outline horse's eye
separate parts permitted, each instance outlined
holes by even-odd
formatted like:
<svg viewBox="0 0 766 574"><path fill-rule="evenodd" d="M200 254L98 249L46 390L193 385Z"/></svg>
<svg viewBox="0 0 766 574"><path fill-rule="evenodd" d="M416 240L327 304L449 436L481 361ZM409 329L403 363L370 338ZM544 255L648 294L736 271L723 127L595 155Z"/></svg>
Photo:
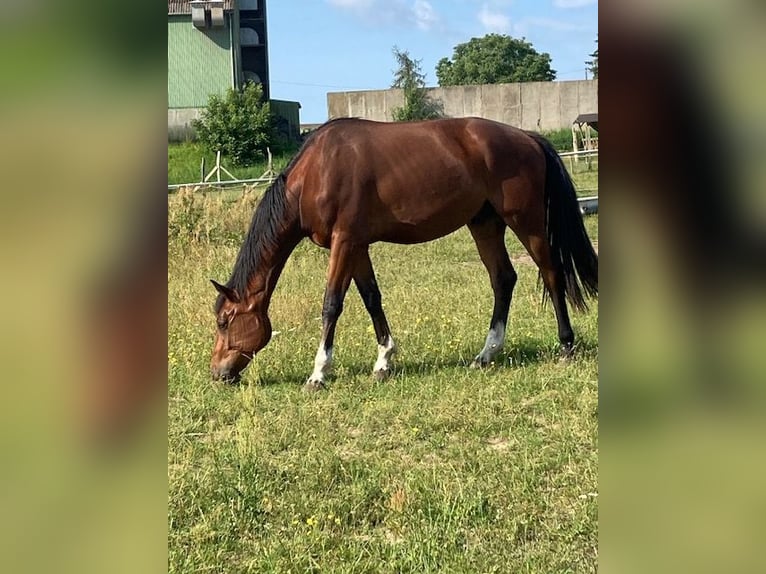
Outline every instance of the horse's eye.
<svg viewBox="0 0 766 574"><path fill-rule="evenodd" d="M228 322L226 318L222 319L218 319L217 322L218 329L225 330L228 324Z"/></svg>

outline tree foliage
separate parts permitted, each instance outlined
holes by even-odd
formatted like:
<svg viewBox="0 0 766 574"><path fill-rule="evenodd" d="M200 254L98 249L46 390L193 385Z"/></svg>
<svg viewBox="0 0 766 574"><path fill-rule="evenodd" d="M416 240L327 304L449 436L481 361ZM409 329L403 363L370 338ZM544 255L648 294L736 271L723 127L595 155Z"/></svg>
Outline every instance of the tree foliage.
<svg viewBox="0 0 766 574"><path fill-rule="evenodd" d="M407 121L433 119L443 117L443 107L440 102L432 99L425 88L425 76L421 70L421 60L413 60L407 51L402 51L394 46L393 51L398 66L394 73L394 80L391 87L402 89L404 93L404 106L392 110L393 120L398 121Z"/></svg>
<svg viewBox="0 0 766 574"><path fill-rule="evenodd" d="M593 78L596 79L598 78L598 37L595 41L597 45L596 49L593 53L589 54L592 59L585 63L588 64L588 68L591 73Z"/></svg>
<svg viewBox="0 0 766 574"><path fill-rule="evenodd" d="M538 53L526 39L515 39L507 35L489 34L479 38L473 38L467 43L458 44L454 49L452 60L443 57L437 64L436 75L440 86L505 83L539 81L550 81L555 79L557 73L551 67L551 56L547 53Z"/></svg>
<svg viewBox="0 0 766 574"><path fill-rule="evenodd" d="M236 165L241 166L249 165L264 156L266 148L275 140L274 120L268 102L263 102L263 92L261 86L252 82L247 82L241 90L229 88L224 96L212 95L200 119L193 122L198 138L208 150L214 153L220 150L226 156Z"/></svg>

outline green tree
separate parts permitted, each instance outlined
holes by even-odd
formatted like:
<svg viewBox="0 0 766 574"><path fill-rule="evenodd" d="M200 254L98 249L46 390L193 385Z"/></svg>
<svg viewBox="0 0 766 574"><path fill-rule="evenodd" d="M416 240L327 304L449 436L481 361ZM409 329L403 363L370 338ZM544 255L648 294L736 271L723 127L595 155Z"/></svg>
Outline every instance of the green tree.
<svg viewBox="0 0 766 574"><path fill-rule="evenodd" d="M395 45L393 52L398 66L394 73L394 80L391 87L402 89L404 93L404 106L392 110L393 120L398 121L407 121L433 119L443 117L443 107L441 102L431 99L425 87L425 76L421 70L421 61L412 59L407 51L400 51Z"/></svg>
<svg viewBox="0 0 766 574"><path fill-rule="evenodd" d="M595 41L597 45L596 50L590 54L591 60L585 62L588 64L588 68L592 75L594 79L598 78L598 37Z"/></svg>
<svg viewBox="0 0 766 574"><path fill-rule="evenodd" d="M252 82L247 82L241 90L229 88L224 96L212 95L200 119L193 122L198 138L207 149L214 153L220 150L226 156L237 166L250 165L263 156L267 147L275 141L274 119L268 102L263 102L263 92L261 86Z"/></svg>
<svg viewBox="0 0 766 574"><path fill-rule="evenodd" d="M505 83L555 80L556 71L551 68L551 56L546 53L538 53L526 39L515 39L507 35L489 34L479 38L473 38L467 43L458 44L454 49L452 60L443 57L437 64L436 75L440 86Z"/></svg>

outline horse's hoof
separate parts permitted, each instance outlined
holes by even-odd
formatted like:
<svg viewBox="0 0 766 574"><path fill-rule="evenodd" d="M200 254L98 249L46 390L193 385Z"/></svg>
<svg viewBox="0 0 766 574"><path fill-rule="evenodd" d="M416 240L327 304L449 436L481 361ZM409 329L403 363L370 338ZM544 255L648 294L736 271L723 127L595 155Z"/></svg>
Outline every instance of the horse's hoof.
<svg viewBox="0 0 766 574"><path fill-rule="evenodd" d="M376 381L381 382L385 380L389 377L391 373L391 369L382 369L378 370L374 370L373 375L376 380Z"/></svg>
<svg viewBox="0 0 766 574"><path fill-rule="evenodd" d="M575 345L561 345L559 353L559 362L568 362L573 359L575 352Z"/></svg>
<svg viewBox="0 0 766 574"><path fill-rule="evenodd" d="M473 361L470 365L471 370L472 369L481 369L486 367L490 364L489 363L478 358L477 358L473 360Z"/></svg>
<svg viewBox="0 0 766 574"><path fill-rule="evenodd" d="M327 388L324 381L317 379L310 379L304 384L303 388L304 392L309 392L311 393L321 391Z"/></svg>

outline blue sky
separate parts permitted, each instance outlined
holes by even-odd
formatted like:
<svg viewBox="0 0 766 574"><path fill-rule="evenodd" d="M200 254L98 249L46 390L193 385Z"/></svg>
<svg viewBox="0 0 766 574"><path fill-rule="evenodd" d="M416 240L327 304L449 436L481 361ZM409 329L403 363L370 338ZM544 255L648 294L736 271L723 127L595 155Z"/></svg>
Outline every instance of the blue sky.
<svg viewBox="0 0 766 574"><path fill-rule="evenodd" d="M505 33L517 38L525 37L540 52L549 52L559 80L584 79L587 57L596 48L598 0L296 0L290 1L268 0L271 97L301 102L301 122L306 123L324 122L327 118L326 92L386 88L390 86L395 65L392 50L394 45L420 60L429 86L436 86L435 65L443 57L451 57L455 45L492 32Z"/></svg>

